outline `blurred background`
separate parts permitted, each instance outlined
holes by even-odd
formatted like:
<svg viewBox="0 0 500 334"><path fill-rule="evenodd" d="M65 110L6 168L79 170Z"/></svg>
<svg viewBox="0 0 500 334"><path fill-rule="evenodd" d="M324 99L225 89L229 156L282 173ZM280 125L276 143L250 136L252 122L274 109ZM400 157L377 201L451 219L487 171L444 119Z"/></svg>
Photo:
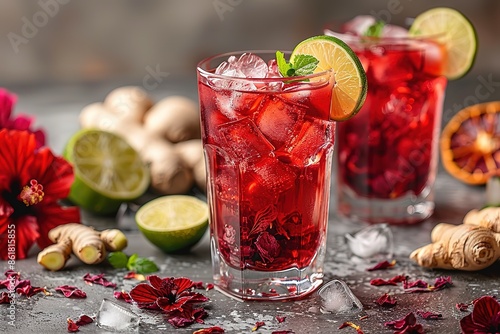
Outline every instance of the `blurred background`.
<svg viewBox="0 0 500 334"><path fill-rule="evenodd" d="M359 14L370 14L394 24L405 25L406 20L432 7L447 6L460 10L471 20L477 30L480 45L475 66L467 76L449 84L445 106L445 119L461 107L486 100L500 99L500 63L497 58L500 53L500 0L451 0L429 1L399 0L363 0L345 1L317 0L311 1L295 0L108 0L0 0L0 60L0 85L21 95L18 106L30 113L45 114L44 106L73 103L70 108L80 109L85 104L101 100L112 88L126 84L145 86L155 98L179 92L196 100L196 63L203 58L217 53L246 49L291 49L300 41L310 36L320 34L327 23L345 21ZM476 88L488 82L488 96L477 97Z"/></svg>

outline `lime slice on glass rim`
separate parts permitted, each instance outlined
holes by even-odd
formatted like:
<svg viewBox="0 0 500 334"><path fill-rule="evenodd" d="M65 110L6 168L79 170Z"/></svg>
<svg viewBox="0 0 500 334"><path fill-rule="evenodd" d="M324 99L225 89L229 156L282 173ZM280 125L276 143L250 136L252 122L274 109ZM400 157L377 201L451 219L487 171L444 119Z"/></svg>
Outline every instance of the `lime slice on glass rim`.
<svg viewBox="0 0 500 334"><path fill-rule="evenodd" d="M209 214L208 205L203 201L193 196L181 195L172 195L168 196L163 196L146 203L137 212L135 217L138 228L149 241L165 252L169 253L182 251L188 249L197 243L203 236L208 226L208 220Z"/></svg>
<svg viewBox="0 0 500 334"><path fill-rule="evenodd" d="M359 59L351 48L345 43L336 37L328 36L314 36L303 41L295 47L290 58L292 63L297 55L302 54L313 55L319 62L314 72L317 73L333 69L335 76L335 83L332 94L332 103L330 111L330 118L335 121L343 121L348 119L355 115L361 108L365 100L367 92L367 83L366 74Z"/></svg>
<svg viewBox="0 0 500 334"><path fill-rule="evenodd" d="M474 28L471 22L461 13L454 9L443 7L439 7L424 12L417 16L411 26L409 31L409 35L415 37L436 36L438 42L443 44L447 52L447 60L443 74L450 80L457 79L465 75L471 68L474 62L477 51L477 36Z"/></svg>
<svg viewBox="0 0 500 334"><path fill-rule="evenodd" d="M72 136L65 147L63 155L73 166L75 179L72 185L68 199L75 204L89 211L99 214L114 214L123 202L131 201L139 197L146 192L150 181L150 176L148 168L142 161L138 153L122 138L116 135L102 130L85 129L79 131Z"/></svg>

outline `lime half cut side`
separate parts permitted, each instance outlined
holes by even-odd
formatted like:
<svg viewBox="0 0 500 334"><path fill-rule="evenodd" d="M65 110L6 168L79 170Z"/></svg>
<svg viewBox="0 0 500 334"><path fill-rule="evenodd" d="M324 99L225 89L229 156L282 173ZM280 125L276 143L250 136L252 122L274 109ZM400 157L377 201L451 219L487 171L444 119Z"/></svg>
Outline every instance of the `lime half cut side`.
<svg viewBox="0 0 500 334"><path fill-rule="evenodd" d="M73 165L75 177L68 199L82 208L98 214L111 214L117 211L121 203L134 200L146 192L149 185L150 177L148 168L142 161L138 153L122 138L114 134L102 130L84 129L73 135L67 144L63 154L66 159Z"/></svg>
<svg viewBox="0 0 500 334"><path fill-rule="evenodd" d="M203 236L208 226L208 220L209 214L208 205L203 201L193 196L181 195L172 195L157 198L143 205L137 212L135 217L138 228L149 241L165 252L169 253L183 251L188 249L197 243Z"/></svg>
<svg viewBox="0 0 500 334"><path fill-rule="evenodd" d="M320 61L314 73L323 72L329 70L333 70L335 77L335 83L332 94L332 102L330 112L330 119L337 121L343 121L348 119L355 115L361 108L365 100L367 92L367 83L366 74L359 59L351 48L341 40L332 36L316 36L305 40L297 45L291 55L291 63L296 55L303 54L311 55Z"/></svg>
<svg viewBox="0 0 500 334"><path fill-rule="evenodd" d="M443 43L447 53L447 61L445 65L443 74L450 80L457 79L465 75L471 68L474 62L477 51L477 36L473 25L463 14L454 9L443 7L439 7L424 12L416 17L409 31L410 36L417 37L435 37L439 43Z"/></svg>

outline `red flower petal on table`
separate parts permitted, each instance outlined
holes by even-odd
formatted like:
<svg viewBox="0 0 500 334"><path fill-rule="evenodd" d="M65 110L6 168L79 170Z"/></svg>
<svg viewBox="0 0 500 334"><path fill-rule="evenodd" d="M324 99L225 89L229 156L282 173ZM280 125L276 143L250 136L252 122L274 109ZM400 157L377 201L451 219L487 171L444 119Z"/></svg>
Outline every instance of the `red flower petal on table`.
<svg viewBox="0 0 500 334"><path fill-rule="evenodd" d="M83 326L89 324L93 322L93 319L91 317L84 314L83 315L82 314L76 322L75 322L77 326Z"/></svg>
<svg viewBox="0 0 500 334"><path fill-rule="evenodd" d="M442 314L426 311L417 310L416 312L417 314L418 315L424 319L429 320L434 320L442 318Z"/></svg>
<svg viewBox="0 0 500 334"><path fill-rule="evenodd" d="M99 274L95 275L88 273L86 274L85 274L83 278L85 282L91 285L94 284L102 285L106 287L111 287L115 288L116 284L107 280L108 279L104 278L104 273Z"/></svg>
<svg viewBox="0 0 500 334"><path fill-rule="evenodd" d="M256 323L252 329L252 331L256 331L261 327L265 325L265 322L259 321L260 322L256 322Z"/></svg>
<svg viewBox="0 0 500 334"><path fill-rule="evenodd" d="M79 327L74 321L69 318L67 320L68 326L67 328L68 332L77 332L79 331Z"/></svg>
<svg viewBox="0 0 500 334"><path fill-rule="evenodd" d="M370 285L377 286L384 286L388 285L397 286L397 283L389 280L385 280L381 278L375 278L370 281Z"/></svg>
<svg viewBox="0 0 500 334"><path fill-rule="evenodd" d="M206 287L206 291L208 291L214 289L214 284L212 283L207 283Z"/></svg>
<svg viewBox="0 0 500 334"><path fill-rule="evenodd" d="M36 141L36 148L42 147L45 143L45 133L40 129L31 129L31 126L34 120L33 116L23 115L19 115L15 117L12 117L12 110L14 106L17 101L17 97L13 94L6 90L0 87L0 129L5 128L5 129L26 131L33 134Z"/></svg>
<svg viewBox="0 0 500 334"><path fill-rule="evenodd" d="M163 296L162 292L148 284L142 283L135 286L130 292L130 296L137 304L139 308L159 309L159 308L156 302L157 299Z"/></svg>
<svg viewBox="0 0 500 334"><path fill-rule="evenodd" d="M441 290L445 288L453 285L450 275L445 277L440 277L436 278L434 285L431 285L426 282L422 280L418 280L413 282L409 282L407 281L403 282L403 286L406 292L410 293L417 292L431 292Z"/></svg>
<svg viewBox="0 0 500 334"><path fill-rule="evenodd" d="M404 289L421 288L425 288L425 289L429 287L429 285L428 283L424 281L419 279L419 280L411 282L412 281L404 281L403 284Z"/></svg>
<svg viewBox="0 0 500 334"><path fill-rule="evenodd" d="M462 303L457 303L455 306L457 310L464 312L467 312L468 310L468 306L469 308L470 304Z"/></svg>
<svg viewBox="0 0 500 334"><path fill-rule="evenodd" d="M8 293L4 291L0 295L0 304L9 304L11 300L11 299Z"/></svg>
<svg viewBox="0 0 500 334"><path fill-rule="evenodd" d="M214 327L205 328L194 331L193 334L221 334L225 332L223 328L216 326L212 326Z"/></svg>
<svg viewBox="0 0 500 334"><path fill-rule="evenodd" d="M65 209L60 204L60 200L65 198L69 192L73 179L73 171L71 165L62 158L55 157L47 147L37 150L34 135L24 131L6 130L0 130L0 235L7 235L7 226L15 225L16 243L16 259L22 259L26 257L31 246L36 242L42 249L52 243L47 236L49 230L63 224L80 221L79 209L75 207ZM0 238L0 259L8 260L8 250L7 238Z"/></svg>
<svg viewBox="0 0 500 334"><path fill-rule="evenodd" d="M177 310L167 314L167 321L176 328L185 327L194 323L195 322L200 323L204 323L203 319L208 315L206 311L202 308L196 308L196 309L189 305L185 306L182 311Z"/></svg>
<svg viewBox="0 0 500 334"><path fill-rule="evenodd" d="M393 332L395 333L393 334L423 334L425 333L422 325L420 324L416 324L414 325L410 325L406 327L401 330Z"/></svg>
<svg viewBox="0 0 500 334"><path fill-rule="evenodd" d="M385 294L378 298L375 302L377 304L384 307L392 307L396 306L397 302L395 298L385 293Z"/></svg>
<svg viewBox="0 0 500 334"><path fill-rule="evenodd" d="M378 263L374 266L366 269L368 271L383 270L394 267L396 263L396 260L391 260L393 261L389 262L386 260Z"/></svg>
<svg viewBox="0 0 500 334"><path fill-rule="evenodd" d="M474 303L474 307L472 313L461 319L460 324L463 333L496 333L500 332L500 304L496 299L490 296L485 296L480 298Z"/></svg>
<svg viewBox="0 0 500 334"><path fill-rule="evenodd" d="M197 281L199 282L193 282L193 287L197 289L205 289L204 284L202 281Z"/></svg>
<svg viewBox="0 0 500 334"><path fill-rule="evenodd" d="M399 330L404 328L408 326L415 325L416 323L416 318L413 312L409 312L404 318L384 323L384 326L390 327L390 328Z"/></svg>
<svg viewBox="0 0 500 334"><path fill-rule="evenodd" d="M123 290L121 291L114 291L113 294L115 298L119 300L123 300L128 303L131 303L133 300L130 295L130 294Z"/></svg>
<svg viewBox="0 0 500 334"><path fill-rule="evenodd" d="M19 288L16 289L16 292L21 295L24 295L29 298L36 294L40 292L46 293L46 288L44 287L34 287L30 285L26 285L25 287Z"/></svg>
<svg viewBox="0 0 500 334"><path fill-rule="evenodd" d="M285 321L286 317L284 316L277 316L275 317L278 322L279 323L283 323Z"/></svg>
<svg viewBox="0 0 500 334"><path fill-rule="evenodd" d="M442 289L450 286L453 285L451 278L451 276L447 276L443 277L440 277L436 278L433 288L434 291Z"/></svg>
<svg viewBox="0 0 500 334"><path fill-rule="evenodd" d="M280 246L278 242L274 236L267 232L260 233L255 242L255 245L259 254L261 258L264 263L272 263L276 257L278 257L280 253Z"/></svg>
<svg viewBox="0 0 500 334"><path fill-rule="evenodd" d="M364 333L359 326L351 322L345 322L339 326L338 329L342 329L348 327L354 328L358 334L364 334Z"/></svg>
<svg viewBox="0 0 500 334"><path fill-rule="evenodd" d="M63 285L55 288L55 291L58 291L62 293L65 297L69 298L73 297L78 298L85 298L87 297L86 293L75 286Z"/></svg>

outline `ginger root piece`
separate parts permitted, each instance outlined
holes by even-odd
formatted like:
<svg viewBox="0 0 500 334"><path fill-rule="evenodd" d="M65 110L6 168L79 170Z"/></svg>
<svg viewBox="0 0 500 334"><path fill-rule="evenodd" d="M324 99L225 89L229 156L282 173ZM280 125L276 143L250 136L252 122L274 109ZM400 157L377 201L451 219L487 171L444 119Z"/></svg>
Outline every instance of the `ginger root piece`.
<svg viewBox="0 0 500 334"><path fill-rule="evenodd" d="M411 253L410 258L415 261L421 266L430 268L453 269L468 271L474 271L483 269L493 264L496 260L500 258L500 233L497 233L485 227L469 224L455 225L442 223L435 226L431 234L432 243L418 249Z"/></svg>
<svg viewBox="0 0 500 334"><path fill-rule="evenodd" d="M500 233L500 207L488 207L481 210L472 210L466 214L463 220L464 224L481 226L489 229L495 232Z"/></svg>
<svg viewBox="0 0 500 334"><path fill-rule="evenodd" d="M94 264L102 262L106 257L106 250L116 251L124 249L127 245L127 240L125 236L121 231L113 229L100 232L94 230L92 227L76 223L72 223L58 226L49 231L48 237L54 244L41 251L38 255L37 262L47 269L54 271L62 269L69 258L72 251L81 261L87 264Z"/></svg>

